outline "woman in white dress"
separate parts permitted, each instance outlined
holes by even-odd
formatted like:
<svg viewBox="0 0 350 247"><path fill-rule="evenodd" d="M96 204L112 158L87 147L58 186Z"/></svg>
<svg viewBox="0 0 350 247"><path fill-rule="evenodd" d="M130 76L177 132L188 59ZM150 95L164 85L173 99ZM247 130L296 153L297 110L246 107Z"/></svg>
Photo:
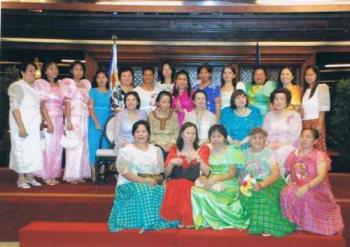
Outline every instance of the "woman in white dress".
<svg viewBox="0 0 350 247"><path fill-rule="evenodd" d="M9 120L11 144L10 159L10 169L11 169L18 173L18 177L17 184L19 188L28 189L32 186L42 186L39 182L34 179L33 173L43 170L42 152L41 148L40 133L41 116L40 107L40 97L38 92L33 87L33 83L35 79L35 74L36 68L35 64L29 62L27 63L23 63L20 67L21 79L11 84L8 90L8 94L10 99L10 107Z"/></svg>
<svg viewBox="0 0 350 247"><path fill-rule="evenodd" d="M207 109L207 95L205 91L200 89L193 94L192 99L195 106L195 109L190 112L186 112L185 117L185 121L183 122L190 122L196 125L197 129L198 129L199 143L201 145L207 143L208 143L208 132L211 126L212 126L217 123L217 119L215 115Z"/></svg>

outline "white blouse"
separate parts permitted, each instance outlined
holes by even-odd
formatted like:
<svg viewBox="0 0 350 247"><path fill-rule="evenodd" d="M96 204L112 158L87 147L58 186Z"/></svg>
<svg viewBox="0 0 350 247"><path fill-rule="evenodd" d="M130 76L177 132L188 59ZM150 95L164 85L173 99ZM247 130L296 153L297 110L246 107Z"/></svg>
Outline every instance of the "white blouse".
<svg viewBox="0 0 350 247"><path fill-rule="evenodd" d="M324 111L330 111L330 98L329 87L325 84L319 84L316 89L314 95L310 98L311 89L307 89L302 99L302 105L304 113L303 120L319 119L319 112Z"/></svg>
<svg viewBox="0 0 350 247"><path fill-rule="evenodd" d="M212 126L217 123L217 119L215 115L211 112L207 110L201 118L198 116L196 110L194 110L190 112L185 112L185 121L183 122L190 122L196 125L198 131L199 139L199 143L201 144L208 140L208 132L211 126Z"/></svg>
<svg viewBox="0 0 350 247"><path fill-rule="evenodd" d="M225 108L230 106L230 100L232 95L234 91L235 90L231 91L221 92L221 109ZM244 82L238 82L236 86L236 90L240 89L241 90L246 91Z"/></svg>
<svg viewBox="0 0 350 247"><path fill-rule="evenodd" d="M152 91L148 91L144 90L141 86L137 86L133 91L137 92L139 95L141 103L140 110L143 110L147 112L145 113L148 113L156 109L156 98L160 90L156 83L155 85L154 83L154 88Z"/></svg>

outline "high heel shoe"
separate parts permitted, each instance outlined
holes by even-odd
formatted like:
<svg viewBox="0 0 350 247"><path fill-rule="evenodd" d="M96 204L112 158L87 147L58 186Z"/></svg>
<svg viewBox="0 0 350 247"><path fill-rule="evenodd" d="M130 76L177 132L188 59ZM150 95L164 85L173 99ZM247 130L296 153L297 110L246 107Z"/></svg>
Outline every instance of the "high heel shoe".
<svg viewBox="0 0 350 247"><path fill-rule="evenodd" d="M25 189L29 189L32 187L27 183L25 182L21 183L17 182L17 184L18 188Z"/></svg>

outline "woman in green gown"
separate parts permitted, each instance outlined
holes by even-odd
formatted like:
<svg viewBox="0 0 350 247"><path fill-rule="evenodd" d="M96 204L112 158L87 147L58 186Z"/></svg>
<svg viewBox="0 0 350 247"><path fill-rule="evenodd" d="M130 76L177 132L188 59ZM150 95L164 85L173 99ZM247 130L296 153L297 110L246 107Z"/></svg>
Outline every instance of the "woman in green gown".
<svg viewBox="0 0 350 247"><path fill-rule="evenodd" d="M245 229L248 227L249 223L248 215L242 206L239 197L239 188L237 178L237 169L242 168L244 163L243 159L243 155L241 151L235 147L227 144L227 131L222 125L216 124L211 127L208 134L210 142L206 147L210 153L209 160L210 170L210 174L208 178L203 176L196 181L196 187L192 187L191 202L192 200L193 217L195 229L211 227L216 230L232 228Z"/></svg>

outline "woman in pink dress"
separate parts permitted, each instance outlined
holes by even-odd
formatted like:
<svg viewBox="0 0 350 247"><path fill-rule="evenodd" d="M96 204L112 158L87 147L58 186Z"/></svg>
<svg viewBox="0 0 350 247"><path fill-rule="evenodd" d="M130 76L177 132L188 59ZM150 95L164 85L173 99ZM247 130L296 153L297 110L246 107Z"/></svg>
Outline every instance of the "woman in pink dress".
<svg viewBox="0 0 350 247"><path fill-rule="evenodd" d="M66 148L66 162L64 175L63 179L68 182L73 183L84 182L84 178L91 178L91 173L89 164L88 131L88 106L89 92L91 85L87 79L84 79L85 67L81 62L75 61L71 67L71 73L73 79L67 78L60 81L60 86L62 89L65 101L64 106L66 135L72 139L78 140L78 144L73 147Z"/></svg>
<svg viewBox="0 0 350 247"><path fill-rule="evenodd" d="M300 114L298 112L288 109L291 102L291 94L289 90L285 88L280 88L273 91L270 97L270 101L273 106L274 110L267 113L264 120L263 127L268 133L267 144L271 149L275 151L279 159L280 168L281 176L284 177L285 170L283 165L288 156L299 144L300 135L302 128L302 122Z"/></svg>
<svg viewBox="0 0 350 247"><path fill-rule="evenodd" d="M44 179L48 185L54 185L59 183L57 179L60 177L61 173L63 148L59 143L62 136L64 127L63 116L63 105L64 97L59 87L57 79L59 71L56 62L52 61L49 61L42 66L42 79L37 80L34 82L34 86L39 92L39 94L45 107L41 108L46 120L42 125L43 131L42 131L44 139L43 140L43 161L44 169L36 174Z"/></svg>
<svg viewBox="0 0 350 247"><path fill-rule="evenodd" d="M316 129L308 128L302 131L300 148L291 153L285 163L286 171L292 174L288 185L281 191L281 204L283 213L289 220L298 225L299 229L324 235L333 235L338 233L342 233L344 226L339 205L337 205L331 190L327 174L330 169L331 161L327 154L314 148L319 138L319 134Z"/></svg>
<svg viewBox="0 0 350 247"><path fill-rule="evenodd" d="M177 112L178 120L178 121L181 127L184 123L185 115L185 111L189 112L193 110L194 108L193 103L191 97L192 92L192 88L190 80L188 73L184 70L181 70L175 74L175 84L173 92L172 108Z"/></svg>

